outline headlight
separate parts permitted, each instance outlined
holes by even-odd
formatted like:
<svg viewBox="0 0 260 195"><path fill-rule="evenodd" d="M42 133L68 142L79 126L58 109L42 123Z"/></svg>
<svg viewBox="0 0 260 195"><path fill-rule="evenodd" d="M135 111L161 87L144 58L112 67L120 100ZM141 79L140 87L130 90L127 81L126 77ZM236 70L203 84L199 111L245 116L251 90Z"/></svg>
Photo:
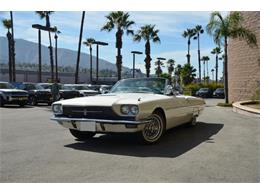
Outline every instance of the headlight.
<svg viewBox="0 0 260 195"><path fill-rule="evenodd" d="M63 112L62 105L60 104L53 104L52 109L55 115L56 114L62 114Z"/></svg>
<svg viewBox="0 0 260 195"><path fill-rule="evenodd" d="M121 108L121 113L125 115L137 115L139 112L139 110L138 106L134 105L122 105Z"/></svg>

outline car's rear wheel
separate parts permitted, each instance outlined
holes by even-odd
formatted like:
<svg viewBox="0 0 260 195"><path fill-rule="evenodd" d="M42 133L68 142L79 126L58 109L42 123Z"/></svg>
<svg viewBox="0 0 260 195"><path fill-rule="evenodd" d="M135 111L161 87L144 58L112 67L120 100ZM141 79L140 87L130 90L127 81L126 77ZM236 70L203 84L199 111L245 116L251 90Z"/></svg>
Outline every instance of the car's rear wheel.
<svg viewBox="0 0 260 195"><path fill-rule="evenodd" d="M151 117L150 119L151 121L145 125L144 129L139 133L139 137L140 137L142 142L146 144L153 144L159 141L165 131L166 126L165 124L165 120L162 113L160 112L154 112Z"/></svg>
<svg viewBox="0 0 260 195"><path fill-rule="evenodd" d="M95 136L96 133L94 132L83 132L78 130L70 129L70 133L76 138L79 140L86 140L92 138L94 136Z"/></svg>

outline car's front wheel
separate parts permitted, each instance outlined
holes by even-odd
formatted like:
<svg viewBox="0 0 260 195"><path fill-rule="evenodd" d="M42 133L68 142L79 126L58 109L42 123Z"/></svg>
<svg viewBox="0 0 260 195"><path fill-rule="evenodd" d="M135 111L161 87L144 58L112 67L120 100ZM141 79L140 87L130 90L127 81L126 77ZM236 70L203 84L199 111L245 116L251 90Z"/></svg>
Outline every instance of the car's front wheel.
<svg viewBox="0 0 260 195"><path fill-rule="evenodd" d="M78 130L70 129L70 133L76 138L79 140L83 140L81 141L86 140L92 138L94 136L95 136L96 133L94 132L83 132Z"/></svg>
<svg viewBox="0 0 260 195"><path fill-rule="evenodd" d="M139 133L142 142L146 144L153 144L159 141L159 140L162 136L165 131L166 127L165 122L165 120L162 114L163 113L158 112L154 112L151 117L150 119L151 121L145 125L144 129Z"/></svg>

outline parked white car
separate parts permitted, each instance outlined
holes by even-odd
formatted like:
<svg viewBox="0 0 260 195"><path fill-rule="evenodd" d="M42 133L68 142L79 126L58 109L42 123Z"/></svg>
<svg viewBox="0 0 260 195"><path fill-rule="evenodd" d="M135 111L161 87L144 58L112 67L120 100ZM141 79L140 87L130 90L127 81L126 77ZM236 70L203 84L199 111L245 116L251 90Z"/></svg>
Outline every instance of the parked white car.
<svg viewBox="0 0 260 195"><path fill-rule="evenodd" d="M180 95L172 86L168 84L168 80L163 78L139 78L137 79L127 79L119 81L115 84L109 93L90 97L85 97L55 102L52 106L54 114L53 120L57 121L61 125L69 129L72 135L80 140L85 140L91 138L97 133L124 132L137 132L144 143L155 143L160 139L165 131L182 124L187 123L195 126L197 118L204 108L205 103L203 99L190 96Z"/></svg>
<svg viewBox="0 0 260 195"><path fill-rule="evenodd" d="M88 84L64 84L64 87L70 89L76 90L79 91L81 97L86 96L93 96L99 94L99 92L91 89L86 85Z"/></svg>

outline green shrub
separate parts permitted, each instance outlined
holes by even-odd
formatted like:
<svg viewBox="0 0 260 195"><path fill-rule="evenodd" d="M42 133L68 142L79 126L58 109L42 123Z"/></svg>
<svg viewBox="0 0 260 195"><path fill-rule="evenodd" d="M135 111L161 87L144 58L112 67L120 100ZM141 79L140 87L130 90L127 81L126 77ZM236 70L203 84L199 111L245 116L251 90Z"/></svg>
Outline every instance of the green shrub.
<svg viewBox="0 0 260 195"><path fill-rule="evenodd" d="M208 84L198 83L191 83L193 84L186 85L184 88L184 94L187 95L192 95L194 96L196 92L197 91L201 88L209 88L213 91L217 89L218 88L223 88L223 84L218 84L212 83Z"/></svg>

